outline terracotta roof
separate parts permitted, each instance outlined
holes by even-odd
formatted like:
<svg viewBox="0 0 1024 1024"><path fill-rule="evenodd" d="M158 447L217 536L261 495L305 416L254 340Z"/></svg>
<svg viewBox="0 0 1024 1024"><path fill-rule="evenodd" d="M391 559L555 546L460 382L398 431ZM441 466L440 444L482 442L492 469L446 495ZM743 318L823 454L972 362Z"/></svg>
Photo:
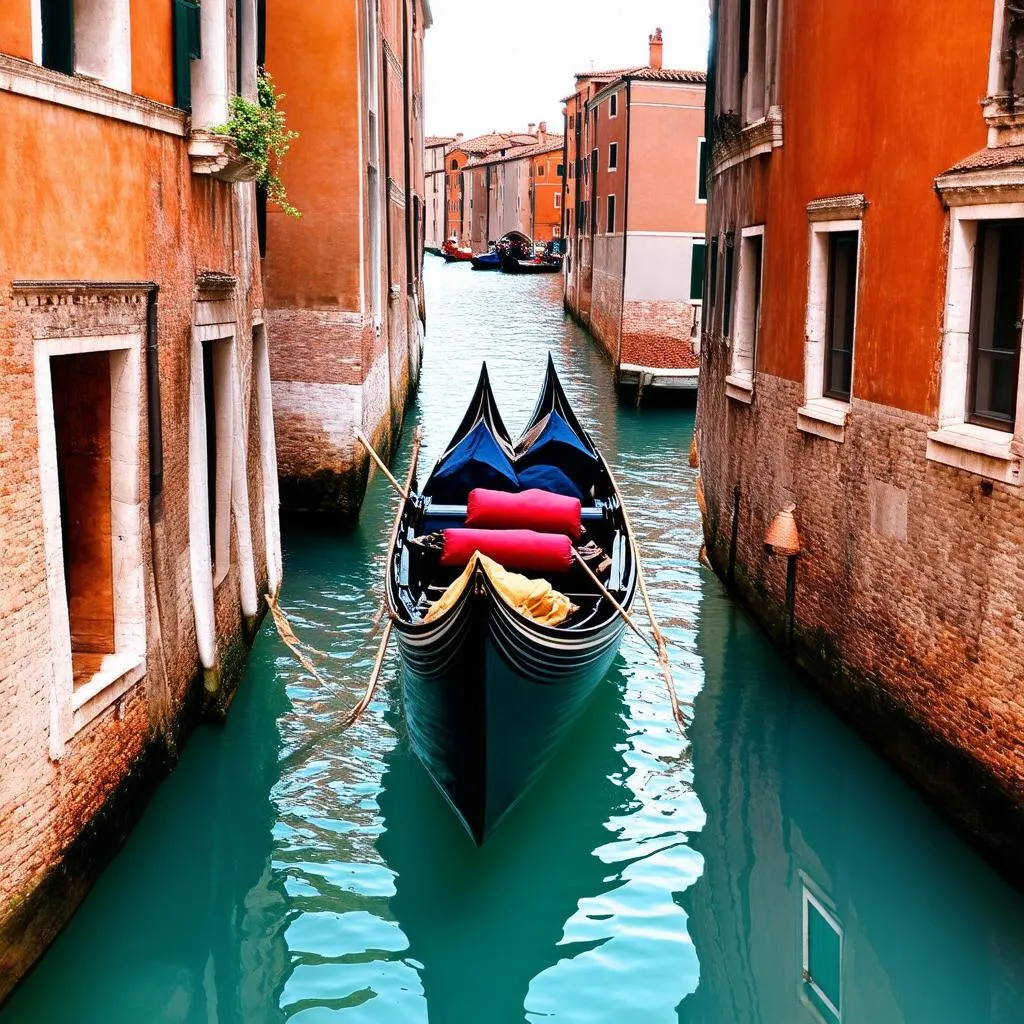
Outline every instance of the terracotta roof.
<svg viewBox="0 0 1024 1024"><path fill-rule="evenodd" d="M549 134L545 142L535 142L531 145L517 146L509 148L504 156L492 154L474 158L467 161L466 167L473 167L499 163L562 150L564 141L563 136Z"/></svg>
<svg viewBox="0 0 1024 1024"><path fill-rule="evenodd" d="M619 77L641 80L679 82L694 84L706 84L706 73L702 71L678 69L657 69L645 67L624 74Z"/></svg>
<svg viewBox="0 0 1024 1024"><path fill-rule="evenodd" d="M452 136L426 136L423 144L427 147L432 147L442 145L446 145L456 141L456 137Z"/></svg>
<svg viewBox="0 0 1024 1024"><path fill-rule="evenodd" d="M625 68L602 71L589 71L576 73L574 77L578 80L584 78L589 78L593 79L598 78L610 80L624 76L640 70L646 65L635 65Z"/></svg>
<svg viewBox="0 0 1024 1024"><path fill-rule="evenodd" d="M944 173L948 174L971 171L986 168L994 168L1024 165L1024 145L983 148L956 164Z"/></svg>
<svg viewBox="0 0 1024 1024"><path fill-rule="evenodd" d="M467 139L462 139L456 147L468 153L488 153L498 149L507 147L512 133L503 133L494 132Z"/></svg>

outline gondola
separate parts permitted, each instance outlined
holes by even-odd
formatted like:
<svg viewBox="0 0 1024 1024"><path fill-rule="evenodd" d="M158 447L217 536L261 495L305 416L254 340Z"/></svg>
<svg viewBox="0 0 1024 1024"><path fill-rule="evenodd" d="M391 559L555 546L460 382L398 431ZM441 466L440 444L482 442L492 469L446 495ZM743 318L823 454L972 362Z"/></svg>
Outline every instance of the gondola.
<svg viewBox="0 0 1024 1024"><path fill-rule="evenodd" d="M483 843L540 774L616 656L626 624L610 599L628 611L637 586L638 559L609 469L570 406L549 357L544 384L533 415L519 440L513 443L497 410L485 365L464 419L418 495L414 490L405 503L387 567L387 601L403 660L403 695L410 744L476 843ZM482 495L515 518L571 508L566 533L536 531L513 551L503 545L512 529L467 531L486 509ZM548 618L522 611L522 589L509 591L509 578L494 569L495 564L533 580L542 577L553 589ZM502 557L490 562L466 551L491 549L500 533ZM594 584L581 558L600 579L606 593ZM535 560L554 559L538 571Z"/></svg>
<svg viewBox="0 0 1024 1024"><path fill-rule="evenodd" d="M473 258L472 250L467 246L459 246L451 238L443 243L441 250L441 254L446 262L470 262Z"/></svg>
<svg viewBox="0 0 1024 1024"><path fill-rule="evenodd" d="M505 273L520 274L556 273L561 270L561 261L548 260L543 257L537 257L532 259L520 260L507 257L501 262L501 268Z"/></svg>

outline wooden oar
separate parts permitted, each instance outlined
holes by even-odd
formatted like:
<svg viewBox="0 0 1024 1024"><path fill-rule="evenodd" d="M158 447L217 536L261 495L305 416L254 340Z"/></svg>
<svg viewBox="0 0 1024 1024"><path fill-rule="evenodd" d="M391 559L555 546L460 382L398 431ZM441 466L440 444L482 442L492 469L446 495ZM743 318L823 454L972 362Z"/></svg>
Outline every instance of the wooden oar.
<svg viewBox="0 0 1024 1024"><path fill-rule="evenodd" d="M634 540L634 551L637 562L638 583L656 646L656 652L668 693L673 716L682 733L686 724L681 705L685 703L692 708L691 702L681 702L676 692L668 655L667 643L655 616L646 585L643 561L628 512L614 476L606 463L606 468L626 526L630 535Z"/></svg>
<svg viewBox="0 0 1024 1024"><path fill-rule="evenodd" d="M407 485L404 489L392 474L387 466L360 430L356 428L353 433L357 441L362 445L393 487L405 501L409 499L409 489ZM418 440L420 433L420 427L416 427L415 443L418 455ZM413 470L415 465L414 461Z"/></svg>

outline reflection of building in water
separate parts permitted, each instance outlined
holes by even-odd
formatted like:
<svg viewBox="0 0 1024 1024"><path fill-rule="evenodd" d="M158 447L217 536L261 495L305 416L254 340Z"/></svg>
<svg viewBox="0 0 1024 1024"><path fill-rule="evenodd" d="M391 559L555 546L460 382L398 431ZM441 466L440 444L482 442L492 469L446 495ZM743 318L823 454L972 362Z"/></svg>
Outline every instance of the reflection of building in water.
<svg viewBox="0 0 1024 1024"><path fill-rule="evenodd" d="M694 843L705 856L705 875L685 896L701 968L700 988L683 1006L681 1018L694 1024L740 1024L859 1021L1000 1024L1019 1022L1024 988L1024 907L1020 898L966 848L898 778L812 697L789 681L788 673L763 640L710 582L705 595L699 641L707 674L692 733L696 789L707 814L707 825Z"/></svg>

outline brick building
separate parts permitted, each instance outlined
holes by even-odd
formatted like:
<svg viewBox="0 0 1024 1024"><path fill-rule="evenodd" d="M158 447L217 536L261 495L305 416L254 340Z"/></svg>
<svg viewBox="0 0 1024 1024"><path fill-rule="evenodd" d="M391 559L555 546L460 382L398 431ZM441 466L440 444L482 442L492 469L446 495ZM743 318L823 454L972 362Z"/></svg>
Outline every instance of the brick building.
<svg viewBox="0 0 1024 1024"><path fill-rule="evenodd" d="M448 203L446 169L446 151L457 141L456 137L428 136L425 140L425 164L424 179L425 201L425 251L439 253L443 243L448 236Z"/></svg>
<svg viewBox="0 0 1024 1024"><path fill-rule="evenodd" d="M577 75L575 92L565 99L567 173L563 201L564 233L569 240L565 284L565 306L592 333L611 360L619 383L638 386L638 400L644 386L696 388L698 371L697 343L705 251L705 201L700 170L703 154L705 72L663 69L661 29L650 37L649 65Z"/></svg>
<svg viewBox="0 0 1024 1024"><path fill-rule="evenodd" d="M364 0L348 5L314 5L298 0L267 0L268 64L285 99L291 124L300 134L287 158L289 198L303 215L297 220L271 208L267 220L265 270L267 321L275 339L271 358L282 508L338 519L357 515L368 478L369 458L353 435L358 427L386 457L397 441L407 403L415 388L421 360L425 313L421 281L424 225L423 36L432 18L427 0Z"/></svg>
<svg viewBox="0 0 1024 1024"><path fill-rule="evenodd" d="M101 0L88 4L8 0L0 24L0 190L0 389L0 525L4 570L0 591L4 641L0 653L0 1001L61 928L124 836L201 709L221 714L227 707L261 614L261 595L281 585L281 563L268 354L258 251L254 168L231 140L207 130L228 120L228 96L255 98L259 29L257 0L162 4Z"/></svg>
<svg viewBox="0 0 1024 1024"><path fill-rule="evenodd" d="M926 6L795 1L783 10L776 0L721 0L713 5L713 125L708 232L710 238L698 417L707 550L711 561L778 639L791 638L792 654L848 716L1003 868L1020 878L1024 855L1024 692L1022 684L1020 460L1024 451L1024 389L1018 382L1021 321L1024 317L1024 115L1016 98L1024 22L1011 4L948 3L939 21ZM787 574L787 559L765 552L766 528L792 502L802 548ZM898 85L927 79L933 88L926 118ZM899 80L874 74L854 40L870 41L874 66L900 67Z"/></svg>
<svg viewBox="0 0 1024 1024"><path fill-rule="evenodd" d="M560 235L561 176L563 141L561 136L547 134L547 123L529 124L526 133L492 133L467 139L458 136L446 155L449 232L478 252L486 250L490 242L513 230L522 232L539 242L546 242Z"/></svg>

